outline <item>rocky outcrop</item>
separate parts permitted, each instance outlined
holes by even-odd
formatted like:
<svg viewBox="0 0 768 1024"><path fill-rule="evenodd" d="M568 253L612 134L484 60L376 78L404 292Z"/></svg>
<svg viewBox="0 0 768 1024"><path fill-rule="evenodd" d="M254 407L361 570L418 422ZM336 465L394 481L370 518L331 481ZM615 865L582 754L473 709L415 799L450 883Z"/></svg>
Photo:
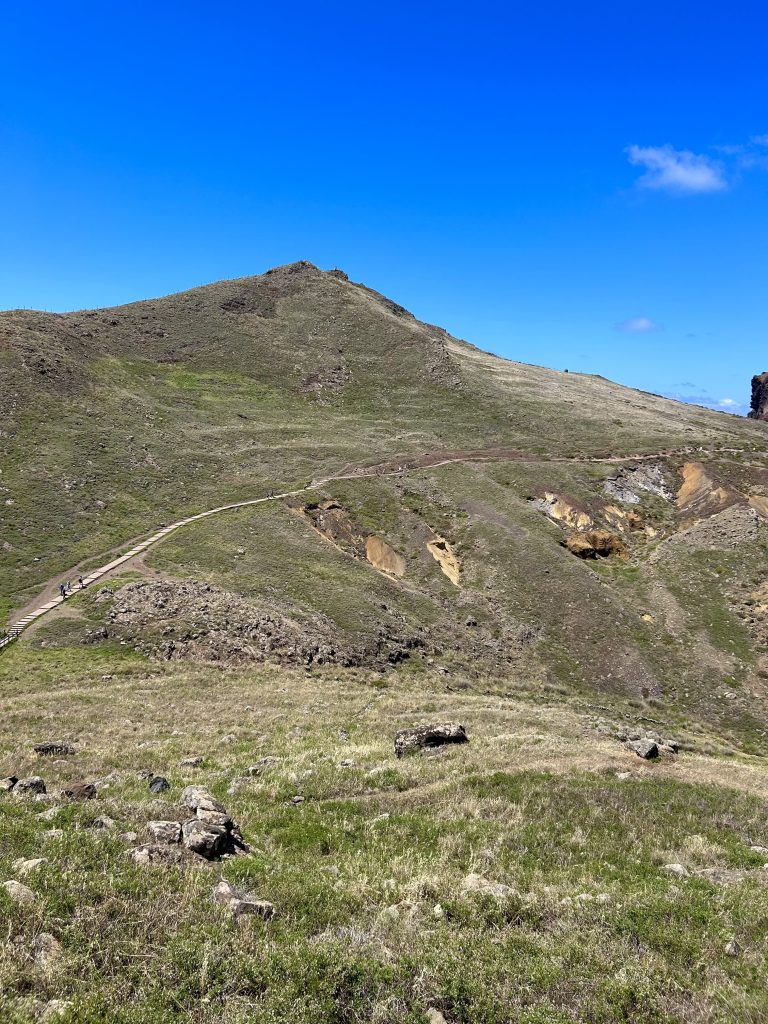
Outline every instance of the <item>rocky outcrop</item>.
<svg viewBox="0 0 768 1024"><path fill-rule="evenodd" d="M748 414L749 418L768 422L768 371L754 376L751 383L752 390L750 411Z"/></svg>
<svg viewBox="0 0 768 1024"><path fill-rule="evenodd" d="M438 563L443 573L454 585L458 586L460 577L460 566L458 558L448 542L443 537L437 537L434 541L429 541L426 546L428 551Z"/></svg>
<svg viewBox="0 0 768 1024"><path fill-rule="evenodd" d="M396 735L394 743L395 754L399 758L406 754L420 749L436 747L447 744L466 743L468 739L465 729L461 724L447 723L421 726L413 729L400 730Z"/></svg>
<svg viewBox="0 0 768 1024"><path fill-rule="evenodd" d="M575 533L568 537L564 542L569 551L581 558L588 559L593 559L615 555L621 556L626 554L626 547L619 536L606 530L599 529L581 533Z"/></svg>

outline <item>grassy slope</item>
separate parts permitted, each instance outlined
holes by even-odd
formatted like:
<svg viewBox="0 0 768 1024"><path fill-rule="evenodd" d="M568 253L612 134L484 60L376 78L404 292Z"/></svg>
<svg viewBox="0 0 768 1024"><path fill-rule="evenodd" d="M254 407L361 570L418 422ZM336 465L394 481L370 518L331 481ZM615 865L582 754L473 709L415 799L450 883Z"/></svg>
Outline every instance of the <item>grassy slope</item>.
<svg viewBox="0 0 768 1024"><path fill-rule="evenodd" d="M23 772L42 771L52 791L69 780L119 774L91 805L63 806L52 822L36 818L40 804L0 797L3 834L0 875L13 878L15 857L46 856L47 862L24 880L38 896L34 906L19 907L0 895L10 940L0 947L0 1011L13 1024L34 1020L34 1002L63 997L73 1001L72 1021L151 1024L165 1020L303 1022L422 1022L430 1005L458 1024L672 1022L759 1022L768 1012L762 976L768 919L763 859L748 847L768 841L768 802L763 769L752 759L728 762L686 753L674 764L645 765L595 729L594 714L540 686L513 694L447 694L423 678L415 687L404 675L385 682L364 672L305 674L153 666L118 647L37 653L21 645L0 663L3 763ZM147 820L175 816L179 787L195 781L211 785L242 825L255 852L245 859L193 869L140 869L127 863L121 830L142 831ZM390 744L395 728L427 718L460 719L468 729L471 744L433 756L395 761ZM274 923L234 922L209 899L220 875L274 902L278 911ZM40 764L29 745L54 728L81 746L75 758ZM47 972L33 965L34 937L52 931L63 945L61 959ZM500 899L463 891L463 879L472 872L509 887ZM158 771L173 783L167 798L153 799L135 773L141 767ZM229 783L265 754L279 759L271 769L229 794ZM105 812L118 822L113 830L93 831L91 821ZM203 768L179 768L180 757L204 752ZM661 868L682 861L692 876L676 879ZM729 958L724 945L735 935L744 952ZM59 838L45 837L50 827L64 829Z"/></svg>

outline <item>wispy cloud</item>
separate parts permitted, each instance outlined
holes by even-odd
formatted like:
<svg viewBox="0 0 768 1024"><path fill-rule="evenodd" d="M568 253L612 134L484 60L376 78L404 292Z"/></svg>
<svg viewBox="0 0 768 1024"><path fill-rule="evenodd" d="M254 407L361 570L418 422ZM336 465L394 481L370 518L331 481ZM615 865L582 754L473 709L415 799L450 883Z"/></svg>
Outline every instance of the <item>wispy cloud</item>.
<svg viewBox="0 0 768 1024"><path fill-rule="evenodd" d="M753 136L750 141L754 144L761 146L768 146L768 134L766 134Z"/></svg>
<svg viewBox="0 0 768 1024"><path fill-rule="evenodd" d="M628 319L615 325L617 331L628 333L649 333L663 330L662 326L646 316L637 316Z"/></svg>
<svg viewBox="0 0 768 1024"><path fill-rule="evenodd" d="M690 194L715 192L727 189L728 185L724 169L720 163L705 155L697 154L687 150L676 150L670 145L647 147L630 145L625 150L631 165L645 168L645 172L638 178L636 184L640 188Z"/></svg>
<svg viewBox="0 0 768 1024"><path fill-rule="evenodd" d="M746 404L729 397L715 398L706 393L684 393L664 393L663 397L688 404L699 405L713 410L726 412L738 415L745 415L748 408Z"/></svg>

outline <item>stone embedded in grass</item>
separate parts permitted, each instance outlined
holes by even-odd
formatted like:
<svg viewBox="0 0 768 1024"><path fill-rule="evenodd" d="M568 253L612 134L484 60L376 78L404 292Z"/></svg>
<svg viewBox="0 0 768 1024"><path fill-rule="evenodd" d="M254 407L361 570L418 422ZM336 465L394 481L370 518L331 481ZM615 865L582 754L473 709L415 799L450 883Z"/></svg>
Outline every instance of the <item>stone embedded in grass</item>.
<svg viewBox="0 0 768 1024"><path fill-rule="evenodd" d="M626 743L626 747L643 759L653 759L659 756L659 750L656 742L648 737L643 739L630 740Z"/></svg>
<svg viewBox="0 0 768 1024"><path fill-rule="evenodd" d="M151 793L158 794L164 792L170 789L170 783L164 777L158 776L154 776L149 783L148 787Z"/></svg>
<svg viewBox="0 0 768 1024"><path fill-rule="evenodd" d="M61 790L61 795L70 800L80 802L96 798L97 792L95 785L91 783L75 783L66 787Z"/></svg>
<svg viewBox="0 0 768 1024"><path fill-rule="evenodd" d="M733 937L724 945L724 953L729 956L734 957L738 957L743 951L741 944Z"/></svg>
<svg viewBox="0 0 768 1024"><path fill-rule="evenodd" d="M159 843L173 844L181 842L181 823L174 821L151 821L147 823L147 828L155 841Z"/></svg>
<svg viewBox="0 0 768 1024"><path fill-rule="evenodd" d="M244 892L235 888L227 881L221 880L215 887L213 891L213 901L228 908L236 918L247 913L259 916L265 920L269 920L274 916L275 910L274 905L267 901L259 900L252 894Z"/></svg>
<svg viewBox="0 0 768 1024"><path fill-rule="evenodd" d="M49 970L62 955L62 947L58 940L50 933L42 932L36 936L33 946L33 955L35 963L38 967L44 970Z"/></svg>
<svg viewBox="0 0 768 1024"><path fill-rule="evenodd" d="M502 883L492 881L476 873L470 873L462 880L462 890L465 892L473 892L491 896L497 899L503 899L512 891L510 887Z"/></svg>
<svg viewBox="0 0 768 1024"><path fill-rule="evenodd" d="M247 769L250 776L257 776L261 774L270 767L278 762L278 758L267 756L259 759Z"/></svg>
<svg viewBox="0 0 768 1024"><path fill-rule="evenodd" d="M3 883L2 886L8 895L14 902L22 904L30 904L35 902L37 897L33 891L27 886L15 880L8 880Z"/></svg>
<svg viewBox="0 0 768 1024"><path fill-rule="evenodd" d="M46 858L29 858L31 859L20 858L13 862L13 870L18 874L24 876L29 874L43 864L47 863Z"/></svg>
<svg viewBox="0 0 768 1024"><path fill-rule="evenodd" d="M179 801L181 805L194 812L197 812L199 808L210 811L215 811L221 813L226 813L226 809L210 792L207 788L197 785L192 785L184 788L181 794Z"/></svg>
<svg viewBox="0 0 768 1024"><path fill-rule="evenodd" d="M46 793L46 785L43 779L38 776L33 776L18 780L12 790L14 796L24 796L28 795L33 796L37 794Z"/></svg>
<svg viewBox="0 0 768 1024"><path fill-rule="evenodd" d="M76 751L75 747L71 744L61 741L48 741L34 745L34 751L42 756L61 755L74 755Z"/></svg>
<svg viewBox="0 0 768 1024"><path fill-rule="evenodd" d="M137 864L143 866L164 866L182 863L184 859L184 851L178 846L163 844L153 844L149 843L136 847L128 851L127 856Z"/></svg>
<svg viewBox="0 0 768 1024"><path fill-rule="evenodd" d="M149 769L142 769L138 770L136 774L138 779L142 780L146 780L151 779L155 777L155 772Z"/></svg>
<svg viewBox="0 0 768 1024"><path fill-rule="evenodd" d="M14 789L19 780L16 776L9 776L0 780L0 791L10 791Z"/></svg>
<svg viewBox="0 0 768 1024"><path fill-rule="evenodd" d="M395 755L399 758L405 754L413 752L419 749L432 748L447 744L464 743L469 742L465 729L462 725L452 723L426 725L410 729L399 730L395 736L394 747Z"/></svg>
<svg viewBox="0 0 768 1024"><path fill-rule="evenodd" d="M197 767L203 764L204 758L201 756L193 756L182 759L180 762L180 766L187 767Z"/></svg>
<svg viewBox="0 0 768 1024"><path fill-rule="evenodd" d="M426 1017L428 1024L448 1024L445 1017L436 1007L429 1007L426 1012Z"/></svg>
<svg viewBox="0 0 768 1024"><path fill-rule="evenodd" d="M116 823L114 819L106 815L95 818L91 823L91 828L99 830L108 830L114 827Z"/></svg>
<svg viewBox="0 0 768 1024"><path fill-rule="evenodd" d="M670 863L663 866L663 870L668 873L678 877L689 877L689 870L683 865L678 863Z"/></svg>

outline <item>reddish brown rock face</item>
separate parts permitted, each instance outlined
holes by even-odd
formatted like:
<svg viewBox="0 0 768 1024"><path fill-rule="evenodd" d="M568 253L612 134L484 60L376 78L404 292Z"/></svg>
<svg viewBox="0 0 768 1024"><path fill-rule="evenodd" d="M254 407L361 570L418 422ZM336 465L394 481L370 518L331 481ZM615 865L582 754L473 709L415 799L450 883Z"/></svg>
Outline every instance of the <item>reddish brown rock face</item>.
<svg viewBox="0 0 768 1024"><path fill-rule="evenodd" d="M768 371L752 377L752 387L751 408L749 414L749 418L765 421L768 421Z"/></svg>

